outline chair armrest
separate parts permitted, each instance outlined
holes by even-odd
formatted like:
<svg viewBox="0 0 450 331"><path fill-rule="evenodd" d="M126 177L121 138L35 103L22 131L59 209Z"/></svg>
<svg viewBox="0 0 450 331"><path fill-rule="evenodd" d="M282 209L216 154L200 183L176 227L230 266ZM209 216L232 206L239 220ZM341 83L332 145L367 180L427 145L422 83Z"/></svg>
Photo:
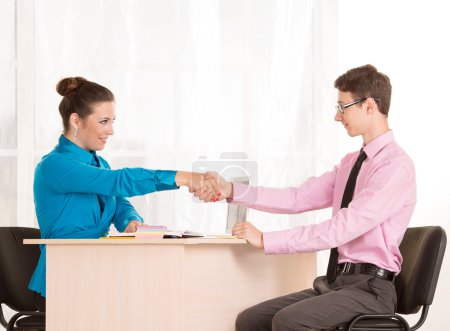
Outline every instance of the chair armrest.
<svg viewBox="0 0 450 331"><path fill-rule="evenodd" d="M41 317L45 317L45 312L27 311L22 311L24 312L19 312L12 316L8 323L6 330L14 330L15 324L18 319L23 316L27 316L32 317L30 316Z"/></svg>

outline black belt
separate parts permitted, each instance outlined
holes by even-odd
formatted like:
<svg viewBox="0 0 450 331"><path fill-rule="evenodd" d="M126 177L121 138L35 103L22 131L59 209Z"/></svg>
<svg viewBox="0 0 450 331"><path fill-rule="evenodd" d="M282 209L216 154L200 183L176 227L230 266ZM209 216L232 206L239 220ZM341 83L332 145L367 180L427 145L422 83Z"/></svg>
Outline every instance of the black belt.
<svg viewBox="0 0 450 331"><path fill-rule="evenodd" d="M374 276L383 279L391 281L395 280L395 273L391 271L381 268L373 264L367 263L353 263L348 262L344 263L338 264L337 269L337 275L346 274L366 274Z"/></svg>

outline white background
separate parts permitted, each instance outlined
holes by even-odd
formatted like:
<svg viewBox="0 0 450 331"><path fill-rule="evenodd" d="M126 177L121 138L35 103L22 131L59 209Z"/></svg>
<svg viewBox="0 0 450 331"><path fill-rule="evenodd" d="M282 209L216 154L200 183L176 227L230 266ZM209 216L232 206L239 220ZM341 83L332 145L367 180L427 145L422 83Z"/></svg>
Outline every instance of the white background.
<svg viewBox="0 0 450 331"><path fill-rule="evenodd" d="M62 128L57 108L60 98L55 89L56 81L65 76L80 75L109 87L116 94L117 104L116 134L103 154L113 167L140 166L151 168L189 170L200 155L217 162L220 153L245 151L258 167L258 184L272 186L298 185L308 177L330 169L346 153L360 148L361 138L350 139L338 123L333 122L336 92L333 88L334 79L349 68L370 63L390 76L393 87L390 122L396 138L416 163L418 201L411 225L439 224L448 230L447 221L450 214L449 194L445 191L450 185L447 156L449 112L446 101L450 72L448 38L450 26L446 1L390 1L384 0L298 1L276 0L252 1L224 0L112 1L0 0L0 199L1 225L35 226L32 193L33 170L37 161L55 145ZM225 226L226 204L205 205L194 202L185 189L174 192L165 192L134 198L133 202L148 224L164 224L170 227L203 231L220 232ZM262 229L270 230L321 221L330 216L330 210L302 215L271 215L252 211L248 217ZM449 319L446 315L446 300L450 295L450 286L445 281L450 275L450 266L445 258L435 299L423 330L444 329ZM327 252L319 254L319 273L325 272Z"/></svg>

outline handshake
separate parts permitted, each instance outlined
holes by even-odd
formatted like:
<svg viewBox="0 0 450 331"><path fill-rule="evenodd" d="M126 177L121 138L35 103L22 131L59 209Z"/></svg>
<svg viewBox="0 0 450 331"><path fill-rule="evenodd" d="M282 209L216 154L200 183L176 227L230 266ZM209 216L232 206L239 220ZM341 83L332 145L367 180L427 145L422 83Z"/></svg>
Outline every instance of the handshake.
<svg viewBox="0 0 450 331"><path fill-rule="evenodd" d="M204 173L190 172L178 171L175 178L176 184L179 186L185 186L189 187L189 191L195 195L196 197L205 202L214 202L232 197L233 191L232 183L225 180L216 172L208 172Z"/></svg>

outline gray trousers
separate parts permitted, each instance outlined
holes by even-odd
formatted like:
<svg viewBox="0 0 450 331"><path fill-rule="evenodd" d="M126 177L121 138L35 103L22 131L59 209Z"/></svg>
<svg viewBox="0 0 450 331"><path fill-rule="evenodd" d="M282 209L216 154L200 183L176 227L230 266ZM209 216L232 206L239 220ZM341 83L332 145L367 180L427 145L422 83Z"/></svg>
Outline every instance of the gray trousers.
<svg viewBox="0 0 450 331"><path fill-rule="evenodd" d="M332 284L328 284L323 276L318 278L314 281L314 289L309 289L272 299L261 303L247 309L239 314L236 321L236 331L276 331L325 330L337 325L348 322L359 314L394 314L397 301L395 287L393 282L362 274L356 275L347 274L338 276Z"/></svg>

